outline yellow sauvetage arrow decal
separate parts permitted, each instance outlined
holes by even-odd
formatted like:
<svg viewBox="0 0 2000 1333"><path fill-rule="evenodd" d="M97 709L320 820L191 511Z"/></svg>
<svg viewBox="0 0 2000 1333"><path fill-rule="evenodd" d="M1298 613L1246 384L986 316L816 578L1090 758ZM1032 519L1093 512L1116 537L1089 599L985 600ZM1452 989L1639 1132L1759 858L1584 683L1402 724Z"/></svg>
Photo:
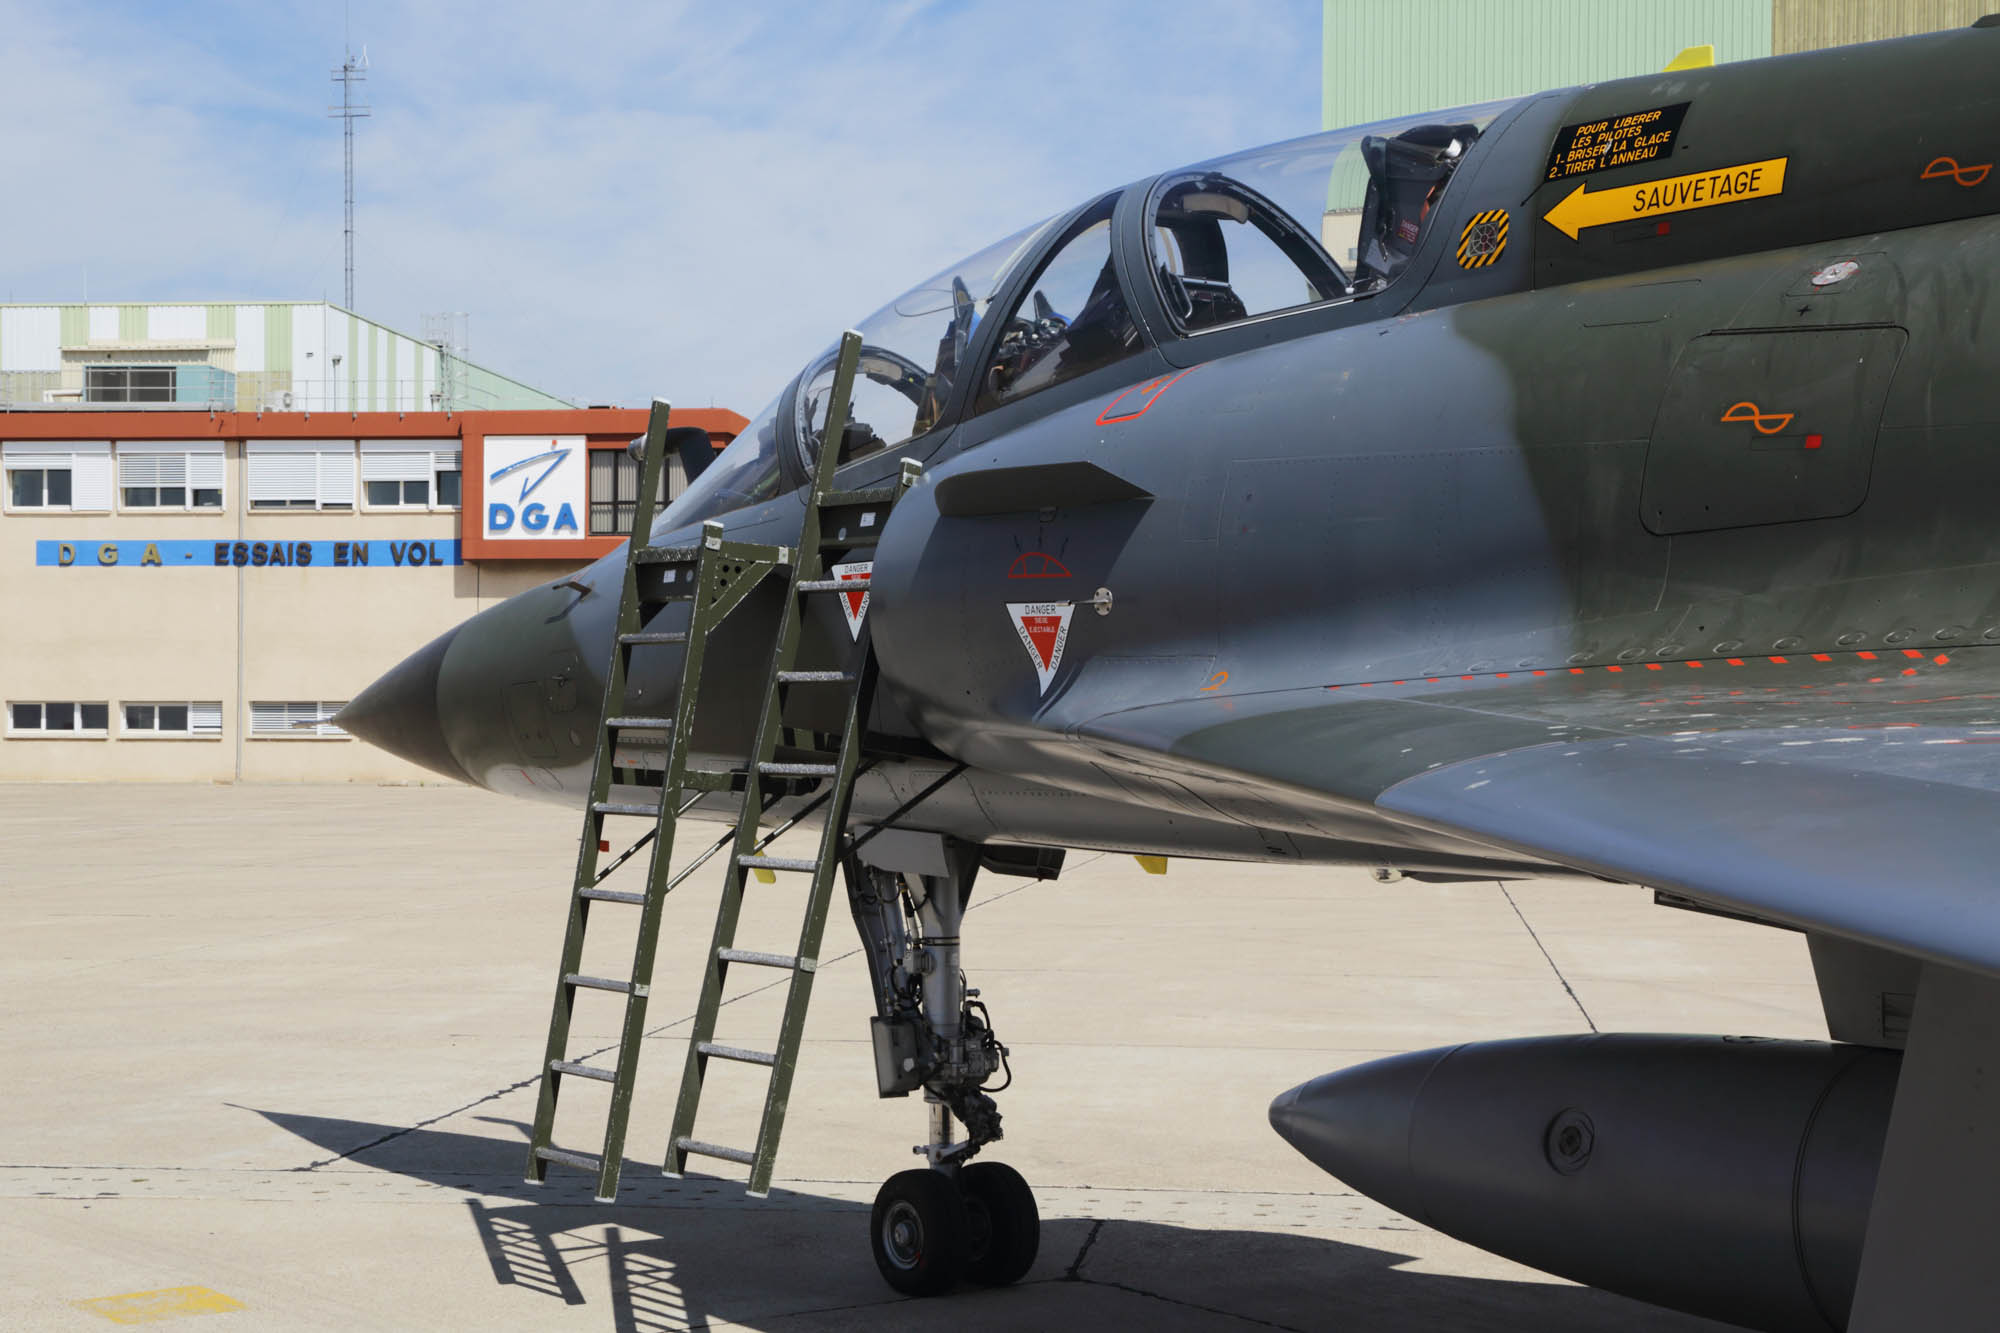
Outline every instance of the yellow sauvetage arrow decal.
<svg viewBox="0 0 2000 1333"><path fill-rule="evenodd" d="M1572 240L1577 240L1581 229L1782 194L1788 159L1782 157L1593 192L1582 184L1546 212L1544 219Z"/></svg>

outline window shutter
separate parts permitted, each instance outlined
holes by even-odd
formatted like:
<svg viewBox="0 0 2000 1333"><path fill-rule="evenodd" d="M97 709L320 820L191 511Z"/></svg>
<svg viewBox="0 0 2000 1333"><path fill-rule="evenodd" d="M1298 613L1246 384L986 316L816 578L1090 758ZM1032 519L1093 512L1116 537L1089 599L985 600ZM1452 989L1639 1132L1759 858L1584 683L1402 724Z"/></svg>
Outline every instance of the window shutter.
<svg viewBox="0 0 2000 1333"><path fill-rule="evenodd" d="M154 486L159 484L159 466L162 456L155 454L131 454L121 447L117 461L120 487Z"/></svg>
<svg viewBox="0 0 2000 1333"><path fill-rule="evenodd" d="M461 450L459 446L453 444L439 447L435 452L435 468L439 471L462 471Z"/></svg>
<svg viewBox="0 0 2000 1333"><path fill-rule="evenodd" d="M250 730L252 735L287 735L287 705L280 702L261 702L253 701L250 705Z"/></svg>
<svg viewBox="0 0 2000 1333"><path fill-rule="evenodd" d="M431 475L432 455L429 450L412 451L398 443L398 448L372 447L366 443L362 445L360 458L361 478L364 482L377 481L389 482L428 481Z"/></svg>
<svg viewBox="0 0 2000 1333"><path fill-rule="evenodd" d="M352 444L343 446L325 446L318 455L318 500L322 507L354 507L356 491L356 474L354 450Z"/></svg>
<svg viewBox="0 0 2000 1333"><path fill-rule="evenodd" d="M345 701L326 701L315 705L318 711L318 716L323 719L328 718L345 706ZM341 728L328 721L322 721L316 730L317 735L331 737L346 737L347 733Z"/></svg>
<svg viewBox="0 0 2000 1333"><path fill-rule="evenodd" d="M187 453L188 484L192 488L222 490L225 484L225 459L221 445L198 446Z"/></svg>
<svg viewBox="0 0 2000 1333"><path fill-rule="evenodd" d="M316 492L316 453L311 445L301 449L288 442L253 442L247 446L248 470L248 497L250 502L314 500Z"/></svg>
<svg viewBox="0 0 2000 1333"><path fill-rule="evenodd" d="M189 705L189 730L192 735L200 737L220 737L222 729L220 702L194 702Z"/></svg>
<svg viewBox="0 0 2000 1333"><path fill-rule="evenodd" d="M71 446L72 491L71 510L75 512L109 512L112 506L113 482L113 463L109 442L95 443L78 443Z"/></svg>

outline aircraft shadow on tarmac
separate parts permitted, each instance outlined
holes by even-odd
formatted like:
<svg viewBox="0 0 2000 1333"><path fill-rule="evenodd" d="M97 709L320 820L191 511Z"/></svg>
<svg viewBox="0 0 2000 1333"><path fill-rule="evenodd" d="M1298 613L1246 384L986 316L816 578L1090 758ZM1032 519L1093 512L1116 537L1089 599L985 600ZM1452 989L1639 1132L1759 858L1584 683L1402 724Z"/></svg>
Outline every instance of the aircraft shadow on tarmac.
<svg viewBox="0 0 2000 1333"><path fill-rule="evenodd" d="M365 1166L464 1194L473 1230L499 1283L572 1306L590 1303L578 1272L601 1261L607 1270L613 1329L634 1333L803 1316L830 1326L884 1327L929 1327L941 1312L933 1302L907 1302L890 1294L867 1259L867 1205L779 1187L766 1202L747 1201L736 1182L706 1179L664 1180L655 1163L628 1160L620 1204L596 1205L586 1176L569 1172L537 1187L522 1179L523 1145L506 1139L260 1110L257 1114L329 1154L297 1170ZM1403 1333L1469 1329L1580 1333L1608 1328L1683 1333L1723 1328L1584 1288L1405 1270L1410 1255L1287 1232L1220 1230L1142 1220L1045 1219L1040 1258L1025 1282L1004 1290L966 1289L950 1299L955 1320L971 1327L1140 1320L1161 1328L1226 1327L1241 1321L1301 1330L1329 1326ZM493 1198L522 1201L495 1208Z"/></svg>

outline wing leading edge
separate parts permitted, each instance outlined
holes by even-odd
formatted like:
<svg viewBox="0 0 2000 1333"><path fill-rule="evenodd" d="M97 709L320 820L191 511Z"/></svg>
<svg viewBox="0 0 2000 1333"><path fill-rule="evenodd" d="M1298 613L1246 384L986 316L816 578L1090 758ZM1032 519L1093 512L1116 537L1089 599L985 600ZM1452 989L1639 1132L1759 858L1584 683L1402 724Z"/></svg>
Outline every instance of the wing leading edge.
<svg viewBox="0 0 2000 1333"><path fill-rule="evenodd" d="M1619 880L1637 882L1775 920L2000 975L2000 649L1979 647L1931 653L1894 650L1553 669L1423 681L1396 681L1157 705L1108 715L1076 729L1080 737L1116 748L1144 750L1207 776L1257 784L1278 801L1367 803L1389 818Z"/></svg>

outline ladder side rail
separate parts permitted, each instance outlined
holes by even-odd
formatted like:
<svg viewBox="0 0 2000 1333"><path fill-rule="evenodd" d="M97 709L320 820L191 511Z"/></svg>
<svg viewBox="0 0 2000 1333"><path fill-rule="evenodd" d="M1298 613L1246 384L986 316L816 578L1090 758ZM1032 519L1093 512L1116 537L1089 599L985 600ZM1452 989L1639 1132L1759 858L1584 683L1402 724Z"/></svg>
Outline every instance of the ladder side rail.
<svg viewBox="0 0 2000 1333"><path fill-rule="evenodd" d="M755 853L764 805L760 767L776 752L779 712L775 693L768 690L746 769L743 802L725 872L721 898L704 971L704 979L689 1040L664 1171L671 1177L684 1172L686 1155L679 1143L692 1135L709 1058L700 1048L713 1037L728 967L720 952L733 946L749 870L742 862ZM795 646L799 620L796 599L788 597L773 648L773 662L788 661Z"/></svg>
<svg viewBox="0 0 2000 1333"><path fill-rule="evenodd" d="M868 706L877 677L872 647L863 635L864 658L847 708L846 727L833 779L832 797L823 822L810 893L795 957L818 960L840 858L853 786L860 762ZM768 1195L802 1039L806 1013L817 972L817 966L793 969L757 1139L756 1154L747 1191L756 1198Z"/></svg>
<svg viewBox="0 0 2000 1333"><path fill-rule="evenodd" d="M817 972L817 962L842 853L849 841L846 828L854 783L863 766L862 753L879 671L872 644L872 628L864 623L856 650L858 663L847 704L839 753L829 795L831 799L822 826L810 894L795 957L814 961L816 965L793 970L759 1131L747 1192L756 1198L768 1195L803 1036L804 1023ZM906 459L894 488L897 501L915 482L920 472ZM820 486L831 485L831 469L821 468Z"/></svg>
<svg viewBox="0 0 2000 1333"><path fill-rule="evenodd" d="M624 711L626 682L624 636L639 629L637 565L632 556L643 543L641 526L636 522L630 536L599 720L598 742L584 813L575 875L572 882L564 942L559 962L550 1026L541 1068L536 1113L531 1133L526 1179L540 1184L546 1177L546 1163L538 1150L551 1145L562 1074L552 1066L565 1057L576 994L565 979L579 970L591 903L580 891L594 885L604 816L594 808L608 798L613 768L614 746L603 721ZM646 452L656 484L671 407L666 401L655 399L648 424ZM642 490L640 505L650 510Z"/></svg>
<svg viewBox="0 0 2000 1333"><path fill-rule="evenodd" d="M636 1077L657 950L659 924L670 880L680 801L686 787L690 739L699 698L702 668L710 634L729 609L717 607L721 561L717 554L719 523L704 527L704 541L696 568L696 597L692 603L663 781L659 820L648 867L644 902L635 939L614 1080L599 1163L598 1201L615 1200Z"/></svg>
<svg viewBox="0 0 2000 1333"><path fill-rule="evenodd" d="M681 1144L693 1135L709 1057L701 1049L712 1039L728 965L720 952L733 946L748 871L743 861L756 851L761 814L761 765L772 759L783 727L779 673L792 667L800 628L801 607L796 585L819 577L824 563L819 548L820 524L819 500L833 471L827 460L838 453L838 427L844 427L861 346L861 336L851 329L842 335L829 402L828 425L802 519L800 538L766 680L763 705L746 773L744 799L705 969L702 990L689 1042L664 1165L665 1174L676 1178L684 1173L687 1153Z"/></svg>

